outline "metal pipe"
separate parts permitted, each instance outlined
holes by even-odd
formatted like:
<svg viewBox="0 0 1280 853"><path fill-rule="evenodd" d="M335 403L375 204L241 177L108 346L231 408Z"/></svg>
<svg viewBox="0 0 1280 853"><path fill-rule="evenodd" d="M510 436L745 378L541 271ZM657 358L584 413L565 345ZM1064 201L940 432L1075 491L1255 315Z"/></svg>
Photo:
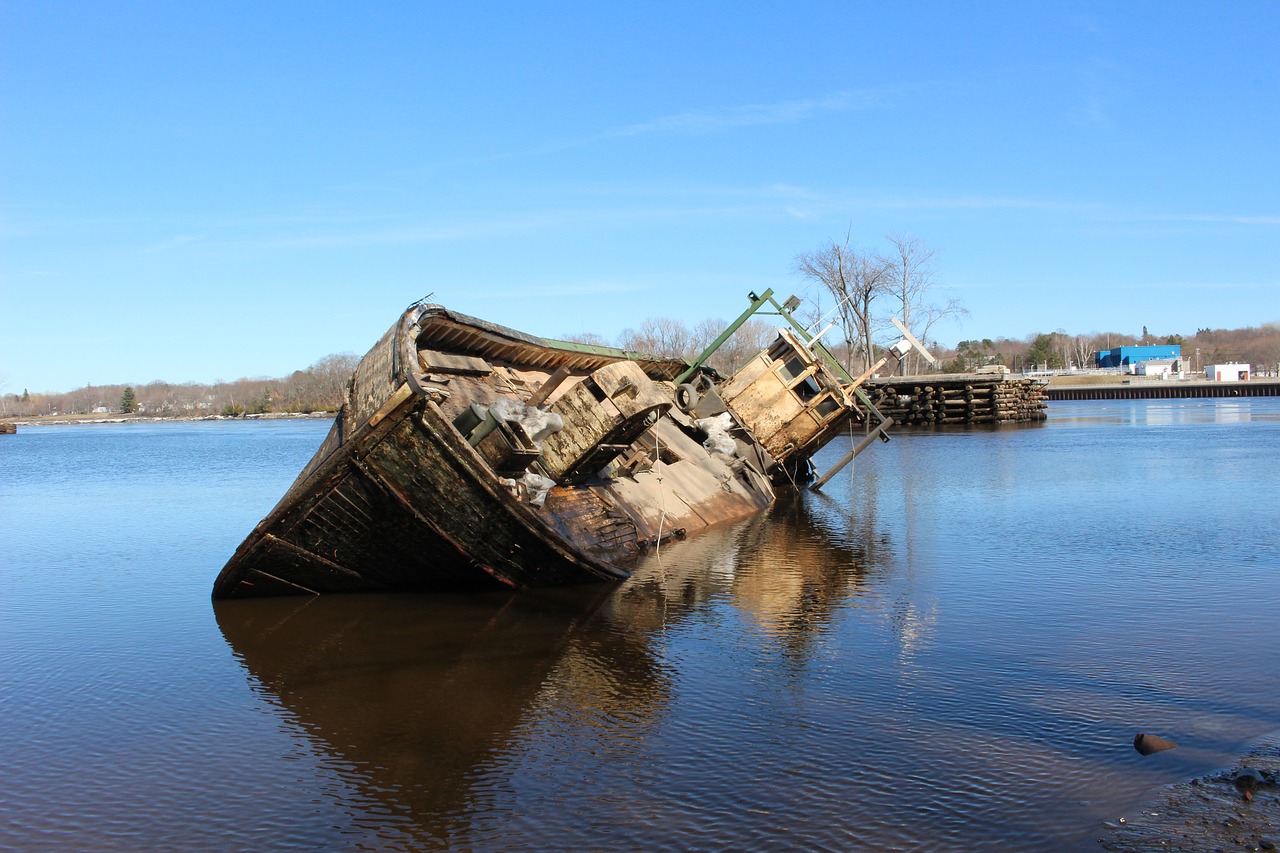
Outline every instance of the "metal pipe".
<svg viewBox="0 0 1280 853"><path fill-rule="evenodd" d="M886 419L862 439L846 456L841 459L816 482L811 486L811 490L817 491L845 467L868 446L876 439L880 437L889 426L893 423L892 419Z"/></svg>

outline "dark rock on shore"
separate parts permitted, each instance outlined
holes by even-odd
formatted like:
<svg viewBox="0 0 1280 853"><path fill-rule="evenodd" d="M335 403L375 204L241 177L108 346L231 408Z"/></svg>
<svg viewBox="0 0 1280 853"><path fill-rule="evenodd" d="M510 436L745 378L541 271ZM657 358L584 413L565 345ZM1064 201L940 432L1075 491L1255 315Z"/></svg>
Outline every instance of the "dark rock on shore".
<svg viewBox="0 0 1280 853"><path fill-rule="evenodd" d="M1104 849L1118 853L1137 853L1141 851L1180 851L1184 853L1202 853L1206 851L1275 850L1280 837L1280 736L1273 736L1253 749L1231 770L1219 772L1164 788L1158 797L1138 814L1104 824L1110 833L1100 841Z"/></svg>

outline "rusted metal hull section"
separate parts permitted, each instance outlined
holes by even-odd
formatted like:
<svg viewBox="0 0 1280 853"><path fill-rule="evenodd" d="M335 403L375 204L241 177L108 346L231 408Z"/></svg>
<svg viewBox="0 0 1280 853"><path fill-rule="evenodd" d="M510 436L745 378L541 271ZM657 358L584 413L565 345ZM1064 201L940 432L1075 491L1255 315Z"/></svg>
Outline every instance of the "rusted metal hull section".
<svg viewBox="0 0 1280 853"><path fill-rule="evenodd" d="M285 496L237 550L214 583L215 598L367 591L408 591L553 585L626 578L637 558L666 539L758 512L774 500L770 471L777 458L814 450L852 414L845 396L811 368L797 380L779 366L774 384L790 395L781 421L762 409L760 383L739 383L745 416L733 412L731 399L719 400L711 418L702 418L671 380L686 366L683 362L599 348L549 342L429 305L412 306L361 361L331 432ZM786 446L768 451L752 432L752 419L789 438ZM794 362L791 344L780 337L786 357Z"/></svg>

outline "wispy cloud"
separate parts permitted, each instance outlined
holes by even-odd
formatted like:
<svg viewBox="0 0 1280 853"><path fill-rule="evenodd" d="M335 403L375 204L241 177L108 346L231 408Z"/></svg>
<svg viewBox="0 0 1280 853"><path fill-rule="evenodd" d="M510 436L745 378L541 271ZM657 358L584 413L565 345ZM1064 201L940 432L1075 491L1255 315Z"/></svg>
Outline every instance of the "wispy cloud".
<svg viewBox="0 0 1280 853"><path fill-rule="evenodd" d="M392 223L378 223L359 218L346 222L323 219L309 227L302 221L295 227L280 230L258 229L242 238L241 242L276 248L342 248L387 245L463 242L511 236L523 233L586 227L596 223L668 216L693 212L687 209L662 210L644 206L629 206L620 204L542 209L533 208L520 212L482 210L464 215L401 215Z"/></svg>
<svg viewBox="0 0 1280 853"><path fill-rule="evenodd" d="M517 288L488 290L474 296L479 299L490 300L498 299L505 300L524 298L545 298L602 295L612 295L635 292L645 289L642 285L632 282L604 281L590 281L586 282L533 284Z"/></svg>
<svg viewBox="0 0 1280 853"><path fill-rule="evenodd" d="M497 215L490 217L481 216L448 224L425 223L383 228L272 236L265 237L263 242L285 248L335 248L403 244L456 242L508 236L526 232L563 230L569 227L576 230L609 223L673 220L683 218L732 218L760 212L750 205L694 205L632 206L620 204L616 206L605 206L529 212L519 216Z"/></svg>
<svg viewBox="0 0 1280 853"><path fill-rule="evenodd" d="M270 236L265 238L266 243L284 248L332 248L421 243L438 243L471 240L554 226L557 218L550 214L532 214L524 217L498 217L446 224L424 223L382 228L365 228Z"/></svg>
<svg viewBox="0 0 1280 853"><path fill-rule="evenodd" d="M815 190L805 192L793 191L789 197L780 195L778 199L787 215L802 218L814 218L857 211L911 211L930 212L953 211L1032 211L1077 214L1103 212L1106 206L1094 203L1062 201L1043 198L980 194L926 195L910 193L869 193L846 190Z"/></svg>
<svg viewBox="0 0 1280 853"><path fill-rule="evenodd" d="M1231 215L1209 214L1166 214L1149 217L1156 221L1217 223L1247 225L1280 225L1280 215Z"/></svg>
<svg viewBox="0 0 1280 853"><path fill-rule="evenodd" d="M935 81L920 81L852 91L835 92L824 96L777 102L716 106L676 113L613 128L575 138L547 142L532 147L490 152L479 156L456 158L423 164L397 173L401 176L413 176L473 166L560 153L595 145L606 141L653 134L690 135L715 133L744 127L796 124L824 115L872 109L916 93L938 88L942 83ZM348 184L350 189L363 190L367 184Z"/></svg>
<svg viewBox="0 0 1280 853"><path fill-rule="evenodd" d="M1280 226L1280 214L1196 214L1152 212L1100 202L995 194L970 194L936 195L907 192L861 192L849 189L817 189L789 186L769 188L769 196L776 200L787 215L809 218L853 210L872 211L1023 211L1080 216L1115 222L1135 222L1194 223L1248 226Z"/></svg>
<svg viewBox="0 0 1280 853"><path fill-rule="evenodd" d="M751 186L692 184L655 184L646 182L578 186L561 190L562 205L553 208L531 207L524 210L474 210L463 216L403 214L383 217L353 215L348 218L336 214L264 216L254 220L233 220L217 224L208 232L181 235L144 247L147 252L176 251L185 247L204 252L253 247L283 249L352 249L381 246L455 243L505 238L518 235L649 223L759 221L786 219L817 220L847 216L852 212L1015 210L1019 211L1084 212L1094 206L1012 196L955 195L951 196L875 193L825 188L816 189L792 184L766 184Z"/></svg>
<svg viewBox="0 0 1280 853"><path fill-rule="evenodd" d="M869 90L858 92L840 92L823 97L764 104L747 104L684 112L612 129L605 133L605 137L624 137L655 133L707 133L742 127L799 123L824 113L843 112L870 108L883 101L888 93L884 90Z"/></svg>
<svg viewBox="0 0 1280 853"><path fill-rule="evenodd" d="M1144 210L1084 200L1004 194L960 193L943 194L890 189L874 190L789 183L719 184L698 182L607 181L531 187L500 199L471 198L468 211L440 209L377 213L326 209L259 214L255 216L187 223L188 230L159 241L142 239L134 243L134 251L173 255L178 253L215 254L231 250L348 250L382 246L475 243L537 234L578 233L596 229L685 223L846 222L851 216L891 218L910 213L942 220L954 215L1031 216L1107 223L1192 228L1254 228L1280 225L1280 214L1186 214Z"/></svg>
<svg viewBox="0 0 1280 853"><path fill-rule="evenodd" d="M1251 291L1280 289L1280 281L1222 281L1154 281L1145 283L1133 283L1125 285L1138 289L1204 291L1208 292L1229 291Z"/></svg>

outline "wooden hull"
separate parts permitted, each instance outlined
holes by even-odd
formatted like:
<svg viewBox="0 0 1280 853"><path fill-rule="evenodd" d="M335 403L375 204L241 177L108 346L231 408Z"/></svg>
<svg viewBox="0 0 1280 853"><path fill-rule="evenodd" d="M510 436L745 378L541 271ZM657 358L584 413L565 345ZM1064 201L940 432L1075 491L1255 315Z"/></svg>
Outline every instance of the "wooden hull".
<svg viewBox="0 0 1280 853"><path fill-rule="evenodd" d="M505 587L560 584L626 578L627 569L593 560L563 541L501 487L475 451L458 437L433 403L411 399L369 433L343 445L303 494L277 509L255 529L218 578L213 594L218 598L280 594Z"/></svg>
<svg viewBox="0 0 1280 853"><path fill-rule="evenodd" d="M367 591L408 591L545 586L623 579L646 549L666 538L753 514L773 503L774 491L759 460L766 457L746 426L736 425L737 454L713 447L693 416L679 411L673 378L687 366L681 361L542 340L426 304L407 310L360 362L329 436L280 502L243 542L214 582L214 598ZM537 443L505 420L499 430L493 414L479 415L490 428L477 429L473 412L501 411L515 404L527 416L553 414L559 423ZM537 497L529 492L540 479L547 490ZM495 448L495 438L514 443Z"/></svg>

